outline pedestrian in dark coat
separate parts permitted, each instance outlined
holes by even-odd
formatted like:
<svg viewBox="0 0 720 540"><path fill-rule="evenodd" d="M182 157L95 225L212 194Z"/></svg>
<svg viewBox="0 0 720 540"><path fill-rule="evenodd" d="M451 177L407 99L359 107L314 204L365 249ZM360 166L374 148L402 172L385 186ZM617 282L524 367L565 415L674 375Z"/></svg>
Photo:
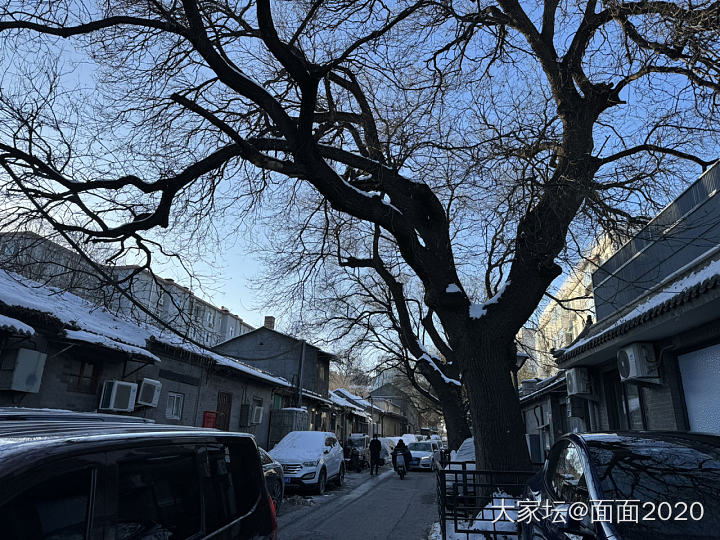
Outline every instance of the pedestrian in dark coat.
<svg viewBox="0 0 720 540"><path fill-rule="evenodd" d="M374 434L373 438L370 442L369 446L370 454L370 473L371 475L379 473L379 465L380 457L382 446L378 438L378 434Z"/></svg>

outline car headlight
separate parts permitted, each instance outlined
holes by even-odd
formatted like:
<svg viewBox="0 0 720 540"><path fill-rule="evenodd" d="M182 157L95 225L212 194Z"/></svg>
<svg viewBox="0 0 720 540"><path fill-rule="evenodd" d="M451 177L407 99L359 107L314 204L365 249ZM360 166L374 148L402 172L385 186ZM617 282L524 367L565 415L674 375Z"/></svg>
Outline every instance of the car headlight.
<svg viewBox="0 0 720 540"><path fill-rule="evenodd" d="M423 456L421 459L421 461L429 461L431 458L431 456Z"/></svg>
<svg viewBox="0 0 720 540"><path fill-rule="evenodd" d="M314 460L316 461L307 461L302 463L303 466L308 467L313 467L317 466L319 460Z"/></svg>

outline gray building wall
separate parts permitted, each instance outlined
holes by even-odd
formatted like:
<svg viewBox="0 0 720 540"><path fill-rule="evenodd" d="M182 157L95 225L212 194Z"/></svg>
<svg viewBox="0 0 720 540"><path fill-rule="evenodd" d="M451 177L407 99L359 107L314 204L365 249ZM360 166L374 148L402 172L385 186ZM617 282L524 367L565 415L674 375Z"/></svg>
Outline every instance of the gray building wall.
<svg viewBox="0 0 720 540"><path fill-rule="evenodd" d="M300 370L303 342L267 328L262 327L214 347L215 351L235 358L273 374L283 377L296 386ZM302 362L302 387L324 397L328 397L329 383L329 355L321 351L312 345L306 344L304 358Z"/></svg>
<svg viewBox="0 0 720 540"><path fill-rule="evenodd" d="M121 352L76 342L68 349L69 343L55 340L45 341L40 335L32 339L5 346L0 353L0 368L4 366L5 359L10 358L10 350L18 344L23 347L46 351L47 356L39 393L28 393L0 390L0 406L18 406L36 408L52 408L86 412L97 411L103 382L107 380L122 380L139 383L145 378L157 379L163 384L157 408L138 406L130 415L152 419L158 423L202 426L204 411L217 411L219 391L232 394L229 430L253 434L261 447L265 448L268 440L270 413L273 403L273 385L243 375L229 368L218 367L203 359L185 354L175 355L163 350L153 350L162 360L157 364L147 364L130 360ZM97 388L94 393L78 391L71 383L73 374L78 372L83 359L96 360L100 367ZM240 422L241 405L252 404L254 398L260 400L263 411L262 421L258 424L245 424ZM182 414L180 420L167 417L168 394L174 391L183 395Z"/></svg>
<svg viewBox="0 0 720 540"><path fill-rule="evenodd" d="M669 276L680 270L720 244L720 197L716 195L720 189L720 164L716 164L706 172L681 195L669 205L599 268L593 275L593 291L596 313L599 320L611 315L641 296Z"/></svg>

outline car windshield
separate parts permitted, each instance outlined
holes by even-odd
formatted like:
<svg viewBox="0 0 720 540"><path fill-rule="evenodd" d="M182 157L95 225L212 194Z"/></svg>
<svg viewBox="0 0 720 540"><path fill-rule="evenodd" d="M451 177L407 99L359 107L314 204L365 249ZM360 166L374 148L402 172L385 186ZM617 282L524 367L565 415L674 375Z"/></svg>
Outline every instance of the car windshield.
<svg viewBox="0 0 720 540"><path fill-rule="evenodd" d="M416 443L410 443L408 446L409 450L414 451L419 451L432 452L432 448L430 443L418 442L414 442Z"/></svg>
<svg viewBox="0 0 720 540"><path fill-rule="evenodd" d="M610 441L592 441L588 443L589 452L602 488L601 498L617 501L639 501L639 518L637 522L615 522L622 537L637 539L704 538L715 537L720 529L720 450L716 447L700 442L693 441L691 447L679 442L670 442L638 438L630 438ZM669 509L675 519L682 512L686 520L662 519ZM650 516L654 504L657 509Z"/></svg>
<svg viewBox="0 0 720 540"><path fill-rule="evenodd" d="M349 442L350 442L350 446L357 448L361 448L361 449L365 447L365 440L362 438L351 438Z"/></svg>

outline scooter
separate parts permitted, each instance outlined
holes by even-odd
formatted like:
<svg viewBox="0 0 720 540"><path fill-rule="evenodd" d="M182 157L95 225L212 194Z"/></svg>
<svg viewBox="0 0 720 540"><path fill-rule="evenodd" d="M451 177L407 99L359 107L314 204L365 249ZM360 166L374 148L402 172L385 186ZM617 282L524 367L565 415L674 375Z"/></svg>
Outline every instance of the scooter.
<svg viewBox="0 0 720 540"><path fill-rule="evenodd" d="M407 471L406 469L404 456L402 454L398 454L396 458L396 470L399 475L401 480L403 479Z"/></svg>

